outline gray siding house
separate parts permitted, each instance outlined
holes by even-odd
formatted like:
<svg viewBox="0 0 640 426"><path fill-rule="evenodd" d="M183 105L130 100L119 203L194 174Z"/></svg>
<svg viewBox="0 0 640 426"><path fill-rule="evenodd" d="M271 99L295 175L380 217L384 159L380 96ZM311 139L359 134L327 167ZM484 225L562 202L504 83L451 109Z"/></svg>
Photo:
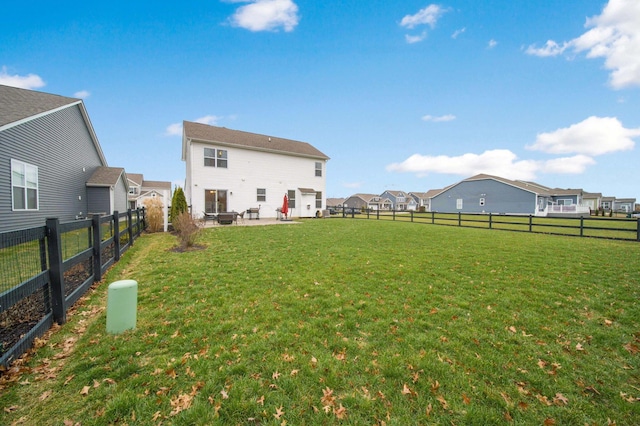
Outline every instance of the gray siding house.
<svg viewBox="0 0 640 426"><path fill-rule="evenodd" d="M89 195L87 183L98 168L108 166L82 100L0 85L0 232L44 225L46 218L57 217L63 222L86 216L89 211ZM126 207L126 192L123 201Z"/></svg>
<svg viewBox="0 0 640 426"><path fill-rule="evenodd" d="M550 216L588 215L590 211L588 206L583 204L583 189L569 189L549 188L534 182L516 181L485 174L479 174L452 185L432 195L430 199L430 211L443 212L483 213L516 214Z"/></svg>

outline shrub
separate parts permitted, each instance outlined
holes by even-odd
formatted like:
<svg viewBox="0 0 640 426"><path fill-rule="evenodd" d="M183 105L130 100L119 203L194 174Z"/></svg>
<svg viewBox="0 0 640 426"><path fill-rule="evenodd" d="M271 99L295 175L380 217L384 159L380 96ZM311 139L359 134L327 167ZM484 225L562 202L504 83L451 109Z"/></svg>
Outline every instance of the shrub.
<svg viewBox="0 0 640 426"><path fill-rule="evenodd" d="M160 232L163 228L164 222L163 205L160 199L156 198L147 198L143 203L146 209L146 216L148 224L148 228L149 232Z"/></svg>
<svg viewBox="0 0 640 426"><path fill-rule="evenodd" d="M173 195L170 216L170 222L175 226L175 222L179 215L188 210L186 199L184 192L181 187L177 187Z"/></svg>
<svg viewBox="0 0 640 426"><path fill-rule="evenodd" d="M173 221L173 225L179 240L181 249L191 247L195 244L195 241L201 230L200 226L188 212L183 212Z"/></svg>

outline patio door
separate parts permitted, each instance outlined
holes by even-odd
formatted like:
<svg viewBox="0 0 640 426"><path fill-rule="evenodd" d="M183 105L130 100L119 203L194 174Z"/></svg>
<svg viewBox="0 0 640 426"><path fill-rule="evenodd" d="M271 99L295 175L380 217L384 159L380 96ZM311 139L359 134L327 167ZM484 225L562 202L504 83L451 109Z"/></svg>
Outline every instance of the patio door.
<svg viewBox="0 0 640 426"><path fill-rule="evenodd" d="M228 211L227 198L227 190L215 189L205 189L205 213L217 213L224 212Z"/></svg>

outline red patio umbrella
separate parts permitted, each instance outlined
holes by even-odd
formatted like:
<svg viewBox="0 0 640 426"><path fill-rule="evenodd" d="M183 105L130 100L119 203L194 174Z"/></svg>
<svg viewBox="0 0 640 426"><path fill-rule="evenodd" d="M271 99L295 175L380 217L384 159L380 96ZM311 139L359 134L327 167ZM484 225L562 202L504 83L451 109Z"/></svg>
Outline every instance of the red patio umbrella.
<svg viewBox="0 0 640 426"><path fill-rule="evenodd" d="M283 204L281 210L281 212L285 219L287 218L288 212L288 198L286 194L284 195Z"/></svg>

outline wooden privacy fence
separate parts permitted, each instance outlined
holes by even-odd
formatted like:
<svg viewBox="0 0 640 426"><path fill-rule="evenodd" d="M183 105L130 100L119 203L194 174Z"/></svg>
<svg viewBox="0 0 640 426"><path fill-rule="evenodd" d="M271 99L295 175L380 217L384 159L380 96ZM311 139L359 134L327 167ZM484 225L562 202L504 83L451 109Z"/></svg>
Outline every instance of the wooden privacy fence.
<svg viewBox="0 0 640 426"><path fill-rule="evenodd" d="M630 218L582 217L546 217L530 215L520 215L469 213L416 212L412 211L344 209L338 213L339 216L357 219L364 219L402 221L416 223L469 227L562 235L623 240L640 241L640 218Z"/></svg>
<svg viewBox="0 0 640 426"><path fill-rule="evenodd" d="M146 227L145 209L138 209L120 213L116 212L111 216L94 215L91 219L62 223L56 218L47 219L45 226L15 231L0 233L0 365L7 366L32 346L34 340L44 334L55 323L65 324L67 311L89 288L93 283L100 281L104 272L119 259Z"/></svg>

